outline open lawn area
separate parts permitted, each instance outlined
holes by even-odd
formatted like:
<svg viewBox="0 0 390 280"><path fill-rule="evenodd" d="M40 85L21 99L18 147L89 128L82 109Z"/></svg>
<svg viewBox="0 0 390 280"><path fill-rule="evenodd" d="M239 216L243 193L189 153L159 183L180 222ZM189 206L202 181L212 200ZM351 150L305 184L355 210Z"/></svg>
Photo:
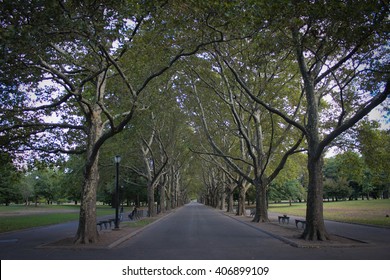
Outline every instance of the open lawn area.
<svg viewBox="0 0 390 280"><path fill-rule="evenodd" d="M343 222L365 224L369 225L382 226L390 228L390 217L386 217L386 215L390 216L390 199L383 199L379 200L368 200L348 201L328 202L324 202L324 219ZM291 207L287 202L287 204L280 203L282 204L269 204L269 211L284 214L301 216L305 217L306 209L306 203L293 203Z"/></svg>
<svg viewBox="0 0 390 280"><path fill-rule="evenodd" d="M79 205L46 205L32 206L12 205L10 206L0 206L0 232L5 232L15 230L60 223L77 220L79 215ZM390 217L385 216L390 214L390 199L382 200L347 201L331 202L324 202L324 215L325 219L344 222L381 226L390 228ZM288 203L269 204L269 211L283 214L300 216L305 217L306 207L306 203L294 203L290 207ZM97 206L97 212L98 216L111 215L115 216L115 210L109 206ZM127 215L132 209L126 206L124 210L125 216L125 221ZM131 226L138 226L132 224Z"/></svg>
<svg viewBox="0 0 390 280"><path fill-rule="evenodd" d="M0 232L4 232L23 229L33 227L42 226L61 223L71 221L78 220L79 214L79 205L39 205L36 207L32 205L27 207L22 205L11 205L9 206L0 206ZM115 210L109 206L97 206L97 216L115 215ZM125 214L131 212L131 209L125 207L124 212Z"/></svg>

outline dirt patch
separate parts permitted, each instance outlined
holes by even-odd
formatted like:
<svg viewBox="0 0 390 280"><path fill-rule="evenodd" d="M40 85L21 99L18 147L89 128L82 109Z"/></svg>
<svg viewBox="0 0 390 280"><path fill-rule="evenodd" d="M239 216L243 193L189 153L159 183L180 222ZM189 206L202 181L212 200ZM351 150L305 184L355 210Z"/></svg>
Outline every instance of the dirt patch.
<svg viewBox="0 0 390 280"><path fill-rule="evenodd" d="M173 212L169 211L159 215L153 218L145 218L136 221L131 225L126 222L121 223L119 230L111 229L104 229L99 232L99 238L97 242L92 244L74 244L74 237L69 237L53 242L49 243L39 246L39 248L45 248L78 249L76 250L85 249L110 249L122 243L130 238L135 235L143 229L157 221L162 219L166 216Z"/></svg>
<svg viewBox="0 0 390 280"><path fill-rule="evenodd" d="M269 223L252 223L250 218L246 217L242 217L236 216L232 214L225 214L263 232L288 244L295 247L306 248L334 247L348 247L367 246L368 244L362 241L353 239L346 237L335 235L330 235L330 240L324 241L310 241L302 239L301 236L304 230L299 226L297 229L292 223L286 224L281 223L279 224L277 220L271 219Z"/></svg>
<svg viewBox="0 0 390 280"><path fill-rule="evenodd" d="M330 239L325 241L310 241L302 239L301 236L304 229L297 229L293 227L289 226L281 225L274 222L264 224L259 224L258 227L263 230L267 232L271 235L295 247L309 248L330 247L351 247L367 245L367 243L357 240L351 239L346 237L335 235L329 235Z"/></svg>
<svg viewBox="0 0 390 280"><path fill-rule="evenodd" d="M105 230L99 231L99 238L97 242L92 244L74 244L74 237L70 237L66 238L53 242L45 244L40 246L40 248L51 248L74 249L109 249L123 242L129 238L137 232L140 228L123 227L118 230L109 229Z"/></svg>

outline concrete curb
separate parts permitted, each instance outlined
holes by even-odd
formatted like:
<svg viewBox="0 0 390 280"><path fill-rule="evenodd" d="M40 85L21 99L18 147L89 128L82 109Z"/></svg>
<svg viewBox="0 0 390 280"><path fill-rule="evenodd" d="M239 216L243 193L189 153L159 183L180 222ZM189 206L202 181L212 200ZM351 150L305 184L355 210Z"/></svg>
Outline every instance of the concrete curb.
<svg viewBox="0 0 390 280"><path fill-rule="evenodd" d="M149 227L163 220L176 211L173 210L166 214L162 217L150 223L145 226L134 231L125 236L124 236L113 242L104 248L111 249L117 246L126 241L132 237L138 234Z"/></svg>
<svg viewBox="0 0 390 280"><path fill-rule="evenodd" d="M35 247L35 248L40 249L58 249L81 250L104 250L104 249L108 250L114 248L132 237L138 234L149 227L163 220L171 214L175 212L176 209L168 212L163 216L158 218L154 221L140 228L133 231L126 235L121 237L113 242L107 245L94 245L89 247L81 245L66 246L60 245L49 245L54 242L52 242L41 244ZM62 238L64 239L69 238L73 238L70 236Z"/></svg>
<svg viewBox="0 0 390 280"><path fill-rule="evenodd" d="M291 246L298 248L346 248L366 246L368 246L373 245L367 242L347 237L338 235L334 235L347 239L360 244L317 244L319 243L311 244L302 244L293 240L290 239L266 230L262 229L261 228L251 224L250 223L239 218L228 214L228 213L221 211L220 211L222 214L226 216L250 227L256 230L268 235L285 243Z"/></svg>

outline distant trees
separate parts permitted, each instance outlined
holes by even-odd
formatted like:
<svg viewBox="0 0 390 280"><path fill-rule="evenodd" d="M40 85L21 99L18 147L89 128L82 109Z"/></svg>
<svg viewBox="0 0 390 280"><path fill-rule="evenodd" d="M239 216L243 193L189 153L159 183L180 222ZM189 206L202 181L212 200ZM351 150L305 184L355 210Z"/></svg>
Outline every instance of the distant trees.
<svg viewBox="0 0 390 280"><path fill-rule="evenodd" d="M19 189L18 185L20 176L21 175L17 170L13 164L12 159L8 154L4 153L0 153L0 204L8 205L12 202L20 201L22 198L22 193Z"/></svg>
<svg viewBox="0 0 390 280"><path fill-rule="evenodd" d="M376 122L363 121L356 129L357 133L353 142L355 145L355 151L349 150L339 153L331 158L325 159L324 170L324 198L335 200L342 199L352 199L389 198L390 183L390 179L388 170L390 157L389 158L390 136L389 130L379 129L379 124Z"/></svg>

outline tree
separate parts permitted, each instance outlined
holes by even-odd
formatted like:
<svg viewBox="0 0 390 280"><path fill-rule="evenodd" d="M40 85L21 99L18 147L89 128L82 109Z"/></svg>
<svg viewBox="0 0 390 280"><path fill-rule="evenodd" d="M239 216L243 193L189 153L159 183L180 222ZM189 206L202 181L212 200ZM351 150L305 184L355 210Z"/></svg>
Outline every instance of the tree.
<svg viewBox="0 0 390 280"><path fill-rule="evenodd" d="M338 2L318 1L310 3L293 1L285 3L280 1L276 1L266 5L267 10L272 12L268 18L268 26L264 30L270 30L271 39L278 43L283 42L283 46L296 61L302 82L305 110L300 111L306 116L294 118L280 108L258 95L252 93L245 80L236 69L230 67L238 82L253 100L297 128L304 134L308 148L308 161L307 165L309 175L306 226L302 238L309 240L325 240L329 238L323 221L323 180L322 176L323 154L327 147L340 135L354 125L377 106L386 100L390 92L389 73L386 69L388 49L386 45L387 39L385 31L388 6L382 1L368 1Z"/></svg>
<svg viewBox="0 0 390 280"><path fill-rule="evenodd" d="M363 158L355 152L347 151L330 158L326 158L323 171L324 175L324 196L329 199L330 198L338 200L339 199L350 198L355 197L356 198L361 195L361 188L365 180L364 175L366 168Z"/></svg>
<svg viewBox="0 0 390 280"><path fill-rule="evenodd" d="M3 63L1 84L20 89L25 93L16 107L1 106L11 120L2 126L0 132L8 140L2 148L18 146L19 151L33 150L49 153L85 153L85 163L79 226L74 241L78 243L96 242L98 235L96 228L96 192L99 179L98 165L100 149L107 140L121 132L133 117L139 105L138 100L149 84L172 66L182 57L194 54L203 46L220 39L211 28L203 29L209 19L209 11L190 11L187 6L172 2L159 1L144 3L140 6L138 1L94 1L90 2L66 1L31 1L27 3L4 1L1 22L4 41L2 63ZM57 116L57 121L47 120L47 116ZM44 85L43 81L50 81L52 85ZM8 133L13 133L15 137L8 137Z"/></svg>
<svg viewBox="0 0 390 280"><path fill-rule="evenodd" d="M371 122L364 121L358 129L358 133L359 149L371 174L372 184L377 186L380 196L389 198L390 175L388 171L390 168L390 157L389 153L390 145L390 131L381 129L380 130L378 122Z"/></svg>
<svg viewBox="0 0 390 280"><path fill-rule="evenodd" d="M60 164L60 171L62 174L61 179L59 183L60 187L60 192L62 197L72 201L77 205L81 198L81 190L80 185L82 185L83 179L83 171L85 159L82 155L70 155L68 159Z"/></svg>
<svg viewBox="0 0 390 280"><path fill-rule="evenodd" d="M21 198L21 193L18 188L18 184L20 180L20 174L13 165L11 157L7 154L0 153L0 203L8 206L12 202L18 202Z"/></svg>
<svg viewBox="0 0 390 280"><path fill-rule="evenodd" d="M229 123L238 144L232 154L220 148L218 143L214 142L215 136L208 128L209 124L202 103L198 97L199 109L206 135L208 140L218 156L222 157L245 181L255 186L256 190L256 213L253 222L268 222L267 201L267 188L283 168L289 156L297 152L303 137L292 130L292 125L286 125L281 118L267 111L260 104L254 103L246 91L250 91L253 96L257 92L262 92L268 100L275 99L274 92L285 91L289 96L277 98L276 102L284 105L287 111L290 104L300 98L294 85L296 81L293 74L282 75L279 63L275 62L275 58L283 55L283 50L276 54L267 49L259 51L259 47L268 44L262 36L253 36L252 38L233 41L226 44L222 43L205 55L211 65L207 68L212 70L213 74L203 68L200 72L194 67L198 79L215 94L231 113L230 119L222 118L220 126L228 126L223 123ZM198 85L194 85L194 94L199 97ZM240 89L242 80L246 81L245 90ZM299 106L295 111L288 112L295 116L299 111ZM213 111L218 107L214 106ZM239 76L240 80L235 79Z"/></svg>
<svg viewBox="0 0 390 280"><path fill-rule="evenodd" d="M306 200L307 192L307 185L305 181L305 177L307 177L307 171L305 165L307 161L307 157L305 153L298 153L289 157L284 167L280 172L273 182L271 183L269 193L269 200L274 201L289 200L291 206L291 202L296 200L300 202Z"/></svg>

